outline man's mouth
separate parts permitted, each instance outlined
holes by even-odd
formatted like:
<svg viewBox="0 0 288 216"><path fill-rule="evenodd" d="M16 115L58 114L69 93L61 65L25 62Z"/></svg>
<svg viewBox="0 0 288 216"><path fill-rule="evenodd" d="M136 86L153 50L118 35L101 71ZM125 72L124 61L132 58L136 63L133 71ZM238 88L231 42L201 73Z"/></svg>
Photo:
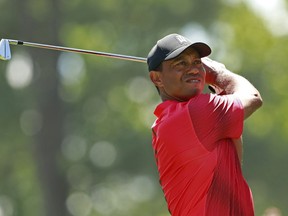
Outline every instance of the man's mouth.
<svg viewBox="0 0 288 216"><path fill-rule="evenodd" d="M185 82L190 83L197 83L201 82L201 79L197 78L189 78L185 80Z"/></svg>

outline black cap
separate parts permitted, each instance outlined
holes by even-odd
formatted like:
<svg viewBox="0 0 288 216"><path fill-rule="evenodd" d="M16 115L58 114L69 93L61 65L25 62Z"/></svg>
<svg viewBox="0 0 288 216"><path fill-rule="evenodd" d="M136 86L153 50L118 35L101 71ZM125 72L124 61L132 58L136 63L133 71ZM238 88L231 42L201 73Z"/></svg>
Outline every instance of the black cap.
<svg viewBox="0 0 288 216"><path fill-rule="evenodd" d="M207 56L211 54L211 49L207 44L200 42L193 43L186 38L178 34L170 34L159 40L149 53L147 58L147 62L149 71L155 70L164 60L167 60L172 59L176 57L180 54L186 49L190 47L193 47L199 54L201 58Z"/></svg>

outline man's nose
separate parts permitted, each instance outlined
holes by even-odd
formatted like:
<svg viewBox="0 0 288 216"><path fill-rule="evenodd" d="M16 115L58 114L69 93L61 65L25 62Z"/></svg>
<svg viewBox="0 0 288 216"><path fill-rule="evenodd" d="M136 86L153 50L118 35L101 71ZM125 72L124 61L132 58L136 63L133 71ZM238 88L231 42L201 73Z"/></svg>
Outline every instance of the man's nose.
<svg viewBox="0 0 288 216"><path fill-rule="evenodd" d="M201 71L200 70L197 66L193 65L190 65L189 70L188 68L187 73L193 74L197 74Z"/></svg>

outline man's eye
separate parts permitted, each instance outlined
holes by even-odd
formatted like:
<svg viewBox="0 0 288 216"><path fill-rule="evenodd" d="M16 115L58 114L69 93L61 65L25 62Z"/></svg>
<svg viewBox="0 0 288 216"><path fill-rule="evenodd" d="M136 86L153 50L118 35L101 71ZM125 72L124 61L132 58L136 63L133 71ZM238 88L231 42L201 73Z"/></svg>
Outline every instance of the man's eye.
<svg viewBox="0 0 288 216"><path fill-rule="evenodd" d="M184 70L185 66L185 64L181 61L177 62L175 62L172 66L173 69L179 71L180 71Z"/></svg>
<svg viewBox="0 0 288 216"><path fill-rule="evenodd" d="M196 59L192 61L192 62L184 60L182 60L175 62L175 65L174 63L173 67L175 70L179 70L180 71L185 70L192 66L200 66L198 65L202 64L201 59Z"/></svg>
<svg viewBox="0 0 288 216"><path fill-rule="evenodd" d="M177 63L176 66L187 66L189 64L185 61L181 61Z"/></svg>
<svg viewBox="0 0 288 216"><path fill-rule="evenodd" d="M202 63L201 59L197 59L193 61L193 65L197 65L202 64Z"/></svg>

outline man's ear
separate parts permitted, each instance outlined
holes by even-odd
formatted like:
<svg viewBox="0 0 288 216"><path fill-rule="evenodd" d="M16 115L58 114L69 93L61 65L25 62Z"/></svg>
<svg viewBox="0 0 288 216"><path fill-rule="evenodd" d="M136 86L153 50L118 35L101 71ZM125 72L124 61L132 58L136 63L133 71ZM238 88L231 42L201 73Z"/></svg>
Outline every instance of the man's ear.
<svg viewBox="0 0 288 216"><path fill-rule="evenodd" d="M164 86L163 85L161 77L161 73L158 71L150 71L149 73L151 81L156 85L154 86L160 87Z"/></svg>

